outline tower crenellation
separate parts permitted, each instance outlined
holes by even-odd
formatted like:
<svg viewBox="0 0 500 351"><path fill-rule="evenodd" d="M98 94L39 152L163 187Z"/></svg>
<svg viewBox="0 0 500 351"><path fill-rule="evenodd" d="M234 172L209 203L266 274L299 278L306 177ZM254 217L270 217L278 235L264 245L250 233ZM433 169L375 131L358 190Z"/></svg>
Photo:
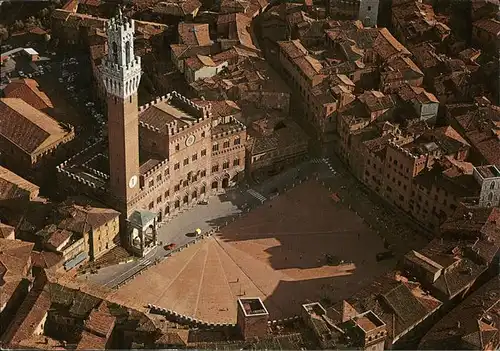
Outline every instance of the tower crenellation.
<svg viewBox="0 0 500 351"><path fill-rule="evenodd" d="M104 61L102 68L102 75L104 84L108 93L118 97L125 98L137 93L141 75L142 75L141 64L141 57L135 56L134 49L134 41L135 25L134 20L122 17L121 12L115 17L110 19L106 25L106 29L108 40L108 54Z"/></svg>

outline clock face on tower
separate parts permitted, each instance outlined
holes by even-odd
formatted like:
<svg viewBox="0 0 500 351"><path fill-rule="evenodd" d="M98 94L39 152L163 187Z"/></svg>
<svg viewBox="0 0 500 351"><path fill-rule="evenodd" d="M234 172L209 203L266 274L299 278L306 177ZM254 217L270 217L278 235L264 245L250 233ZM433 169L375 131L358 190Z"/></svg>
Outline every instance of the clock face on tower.
<svg viewBox="0 0 500 351"><path fill-rule="evenodd" d="M138 179L136 175L135 175L131 177L128 184L131 189L135 187L137 185Z"/></svg>
<svg viewBox="0 0 500 351"><path fill-rule="evenodd" d="M190 135L186 140L186 146L188 146L188 147L194 144L195 140L195 136L194 135Z"/></svg>

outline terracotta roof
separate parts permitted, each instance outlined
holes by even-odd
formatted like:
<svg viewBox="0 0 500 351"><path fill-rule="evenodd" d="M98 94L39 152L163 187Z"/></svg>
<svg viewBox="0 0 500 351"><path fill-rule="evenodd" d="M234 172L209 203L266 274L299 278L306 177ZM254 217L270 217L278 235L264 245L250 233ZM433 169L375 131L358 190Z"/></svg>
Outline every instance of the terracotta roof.
<svg viewBox="0 0 500 351"><path fill-rule="evenodd" d="M172 51L172 54L178 59L183 59L197 55L209 55L211 52L211 46L190 46L183 44L171 44L170 47Z"/></svg>
<svg viewBox="0 0 500 351"><path fill-rule="evenodd" d="M35 80L31 79L24 79L20 80L17 80L10 83L6 86L4 90L4 94L6 98L19 98L23 100L35 108L41 110L54 107L48 96L43 92L38 89L38 84Z"/></svg>
<svg viewBox="0 0 500 351"><path fill-rule="evenodd" d="M69 240L72 235L72 233L66 230L62 229L58 229L49 234L49 238L47 239L46 243L56 249L58 249L62 244L68 240Z"/></svg>
<svg viewBox="0 0 500 351"><path fill-rule="evenodd" d="M31 256L32 258L32 262L34 267L42 268L43 269L50 268L56 265L61 262L63 258L62 254L54 252L48 251L43 251L39 252L37 251L33 251Z"/></svg>
<svg viewBox="0 0 500 351"><path fill-rule="evenodd" d="M197 56L187 58L185 62L186 69L187 68L189 68L194 70L198 70L204 67L213 67L217 66L215 62L209 56L199 55L195 55Z"/></svg>
<svg viewBox="0 0 500 351"><path fill-rule="evenodd" d="M386 28L379 29L379 34L376 39L374 43L373 48L382 59L385 60L395 55L399 54L410 55L410 52L406 48L406 47L399 42Z"/></svg>
<svg viewBox="0 0 500 351"><path fill-rule="evenodd" d="M207 46L212 44L209 34L209 25L207 24L183 23L179 23L178 28L179 39L181 44L199 46Z"/></svg>
<svg viewBox="0 0 500 351"><path fill-rule="evenodd" d="M27 269L29 265L31 254L34 244L32 243L19 240L11 240L0 238L0 262L6 270L3 277L4 281L9 276L24 276L28 273Z"/></svg>
<svg viewBox="0 0 500 351"><path fill-rule="evenodd" d="M7 169L1 166L0 167L0 200L3 200L19 198L29 198L38 196L39 187L35 185Z"/></svg>
<svg viewBox="0 0 500 351"><path fill-rule="evenodd" d="M72 14L73 13L64 9L55 9L53 12L51 17L54 19L58 20L62 20L64 23ZM75 2L77 5L77 0L70 0L70 2Z"/></svg>
<svg viewBox="0 0 500 351"><path fill-rule="evenodd" d="M445 137L453 140L456 141L464 146L470 146L470 145L453 127L449 126L444 126L446 127L441 127L433 129L433 134L439 137Z"/></svg>
<svg viewBox="0 0 500 351"><path fill-rule="evenodd" d="M482 19L477 21L473 23L473 27L476 27L493 35L497 37L500 37L500 21L499 21L495 19L491 19L487 18L489 19Z"/></svg>
<svg viewBox="0 0 500 351"><path fill-rule="evenodd" d="M34 287L30 292L21 305L3 337L3 340L7 345L12 344L17 344L28 338L32 337L35 331L39 325L46 316L50 307L50 294L45 290L40 290Z"/></svg>
<svg viewBox="0 0 500 351"><path fill-rule="evenodd" d="M395 56L388 59L386 63L387 69L403 72L403 77L408 79L412 79L425 76L420 69L409 57Z"/></svg>
<svg viewBox="0 0 500 351"><path fill-rule="evenodd" d="M82 5L86 5L92 7L97 7L101 5L101 0L79 0L79 3Z"/></svg>
<svg viewBox="0 0 500 351"><path fill-rule="evenodd" d="M0 238L0 282L2 283L0 291L0 300L2 304L9 301L15 293L20 283L31 275L31 254L34 244L18 240L12 240Z"/></svg>
<svg viewBox="0 0 500 351"><path fill-rule="evenodd" d="M34 27L29 30L30 33L39 35L43 35L47 34L47 31L37 26Z"/></svg>
<svg viewBox="0 0 500 351"><path fill-rule="evenodd" d="M226 38L230 40L238 40L240 44L246 47L250 48L255 49L255 46L253 42L252 37L249 32L251 23L251 19L244 15L240 13L234 13L230 14L220 14L217 19L217 31L219 36Z"/></svg>
<svg viewBox="0 0 500 351"><path fill-rule="evenodd" d="M15 229L15 228L6 224L2 223L0 223L0 238L6 239L8 237L14 233Z"/></svg>
<svg viewBox="0 0 500 351"><path fill-rule="evenodd" d="M68 217L64 218L58 225L59 228L82 234L94 230L119 217L120 213L112 209L106 208L100 208L88 206L70 205L68 206L64 206L59 210Z"/></svg>
<svg viewBox="0 0 500 351"><path fill-rule="evenodd" d="M76 349L79 350L104 350L106 347L107 339L103 337L95 335L91 333L84 330L81 335L81 338L77 345Z"/></svg>
<svg viewBox="0 0 500 351"><path fill-rule="evenodd" d="M154 12L174 16L185 16L193 13L201 7L202 3L197 0L170 0L168 1L158 2L152 9Z"/></svg>
<svg viewBox="0 0 500 351"><path fill-rule="evenodd" d="M36 109L24 101L18 98L4 98L0 100L0 134L24 151L29 154L33 154L43 150L44 148L65 138L69 133L62 128L56 121L44 113Z"/></svg>
<svg viewBox="0 0 500 351"><path fill-rule="evenodd" d="M500 107L492 105L486 106L478 106L471 104L456 104L447 106L448 113L451 118L457 122L459 130L486 161L487 163L496 165L500 164L500 141L497 132L500 129L497 124L500 120Z"/></svg>
<svg viewBox="0 0 500 351"><path fill-rule="evenodd" d="M389 95L384 95L383 93L376 91L365 91L364 93L358 96L358 100L362 102L370 112L374 112L389 109L395 106L393 98Z"/></svg>
<svg viewBox="0 0 500 351"><path fill-rule="evenodd" d="M241 113L241 108L234 101L228 100L218 100L212 101L196 99L193 99L196 105L203 106L211 105L212 106L211 110L212 114L215 118L221 118L229 116L233 116L237 114Z"/></svg>
<svg viewBox="0 0 500 351"><path fill-rule="evenodd" d="M415 286L396 281L393 277L383 276L378 278L369 285L346 300L356 311L366 311L370 310L374 313L386 324L389 340L393 341L399 338L415 327L441 306L441 302L429 296L425 297L418 285ZM328 313L331 313L329 308Z"/></svg>
<svg viewBox="0 0 500 351"><path fill-rule="evenodd" d="M100 337L108 339L112 332L115 325L116 319L110 312L107 306L106 302L102 302L100 306L92 311L89 316L85 322L85 329L89 332Z"/></svg>
<svg viewBox="0 0 500 351"><path fill-rule="evenodd" d="M289 41L279 41L278 44L282 52L284 52L289 59L291 60L308 55L308 51L307 50L302 44L299 40L293 40Z"/></svg>
<svg viewBox="0 0 500 351"><path fill-rule="evenodd" d="M62 10L74 12L78 11L77 10L79 1L77 0L69 0L63 5Z"/></svg>
<svg viewBox="0 0 500 351"><path fill-rule="evenodd" d="M402 29L404 37L408 42L419 36L424 35L435 28L439 31L443 31L445 32L450 30L446 25L438 21L434 11L432 5L424 3L415 0L407 2L403 4L394 4L392 7L392 15L396 20Z"/></svg>
<svg viewBox="0 0 500 351"><path fill-rule="evenodd" d="M319 61L312 57L308 55L300 57L294 59L293 62L306 77L312 80L314 78L319 75L323 67L321 63Z"/></svg>
<svg viewBox="0 0 500 351"><path fill-rule="evenodd" d="M432 349L451 350L470 349L483 350L488 343L492 343L489 349L496 350L500 345L500 331L498 330L500 323L500 278L495 277L477 290L469 296L449 313L442 318L432 328L422 339L417 349L431 350Z"/></svg>

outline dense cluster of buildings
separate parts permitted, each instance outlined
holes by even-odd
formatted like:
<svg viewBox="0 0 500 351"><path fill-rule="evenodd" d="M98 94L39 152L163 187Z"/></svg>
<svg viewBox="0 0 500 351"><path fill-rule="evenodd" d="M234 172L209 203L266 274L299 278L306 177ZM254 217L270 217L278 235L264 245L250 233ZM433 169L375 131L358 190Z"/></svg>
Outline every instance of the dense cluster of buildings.
<svg viewBox="0 0 500 351"><path fill-rule="evenodd" d="M500 321L498 277L500 265L500 86L490 77L498 77L498 45L500 38L497 1L470 1L470 38L460 38L452 28L459 15L452 8L436 10L427 1L393 0L389 28L378 27L379 0L327 1L322 8L309 1L272 4L263 0L202 2L196 0L134 1L116 16L113 4L97 0L71 0L51 13L52 34L59 44L88 48L96 96L107 107L107 138L67 153L76 136L74 126L56 121L57 108L32 78L12 81L5 87L0 103L0 156L8 168L0 167L0 346L49 349L160 348L353 348L378 351L421 339L423 330L429 330L419 344L420 349L497 349L500 344ZM433 234L433 238L425 248L408 252L395 270L377 279L345 301L304 303L301 316L285 321L272 321L261 299L239 298L236 325L204 325L153 306L125 306L113 300L108 290L60 276L121 246L142 257L157 245L157 224L248 177L274 173L305 157L316 142L331 153L332 147L361 183ZM56 169L59 186L88 195L57 203L44 199L30 174L49 167ZM142 105L139 93L143 76L155 87L165 87L165 75L182 77L185 84Z"/></svg>

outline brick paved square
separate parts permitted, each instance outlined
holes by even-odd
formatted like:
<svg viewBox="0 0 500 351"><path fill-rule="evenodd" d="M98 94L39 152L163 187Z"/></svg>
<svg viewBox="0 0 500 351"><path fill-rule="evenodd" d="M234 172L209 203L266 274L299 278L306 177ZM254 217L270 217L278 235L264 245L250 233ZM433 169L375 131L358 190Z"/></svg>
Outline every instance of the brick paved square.
<svg viewBox="0 0 500 351"><path fill-rule="evenodd" d="M333 200L329 191L315 181L309 181L268 202L224 227L219 234L189 247L150 269L113 293L117 299L153 304L213 323L236 322L236 299L241 296L258 296L263 299L273 319L285 318L298 313L302 303L327 298L334 301L347 297L375 276L383 273L394 265L394 261L375 262L376 253L384 250L382 240L366 226L362 219L340 202ZM342 265L330 265L325 258L328 254L335 261L343 261Z"/></svg>

